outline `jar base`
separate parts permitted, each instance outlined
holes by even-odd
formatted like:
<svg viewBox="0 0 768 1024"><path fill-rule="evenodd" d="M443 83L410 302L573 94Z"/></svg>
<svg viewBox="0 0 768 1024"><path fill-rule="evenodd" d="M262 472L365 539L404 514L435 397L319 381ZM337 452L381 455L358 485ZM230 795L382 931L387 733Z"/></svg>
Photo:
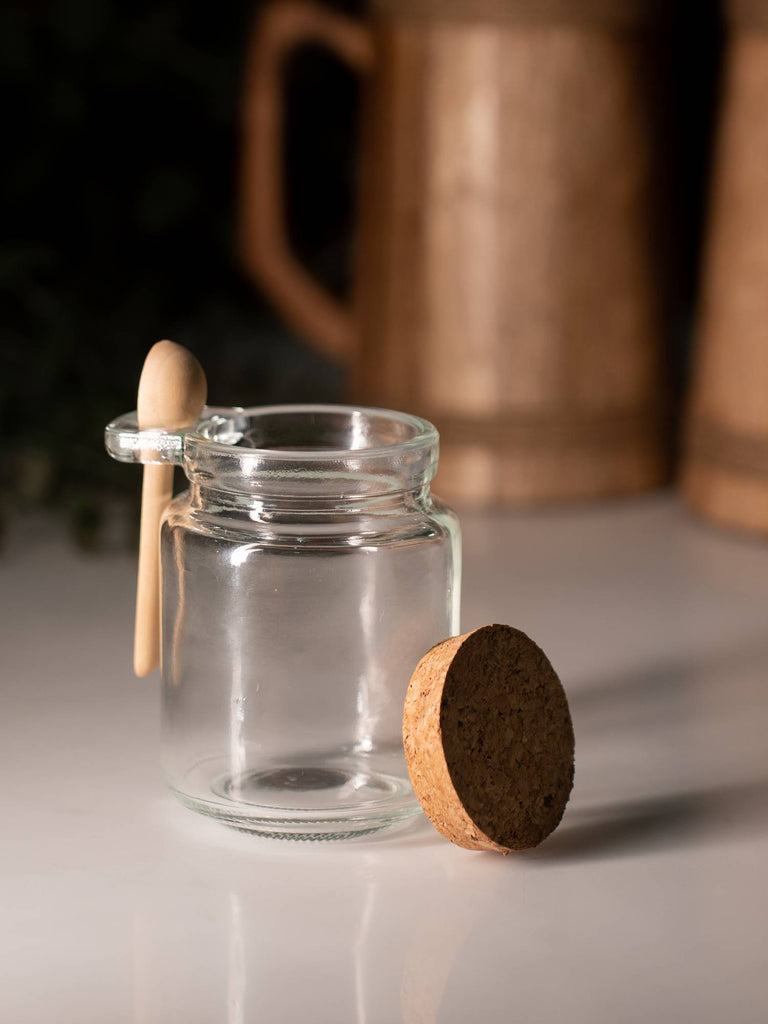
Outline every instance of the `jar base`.
<svg viewBox="0 0 768 1024"><path fill-rule="evenodd" d="M299 840L339 840L370 834L402 824L421 811L408 780L355 766L283 765L233 774L211 772L211 762L205 762L191 771L184 781L184 788L171 784L174 795L187 807L237 829L265 837ZM200 785L202 775L208 778L207 786Z"/></svg>

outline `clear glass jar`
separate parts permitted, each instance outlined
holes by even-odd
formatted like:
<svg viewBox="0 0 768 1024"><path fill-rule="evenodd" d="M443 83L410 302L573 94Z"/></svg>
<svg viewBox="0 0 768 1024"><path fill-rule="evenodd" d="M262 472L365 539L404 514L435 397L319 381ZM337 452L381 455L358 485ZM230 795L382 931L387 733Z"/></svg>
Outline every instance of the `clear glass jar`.
<svg viewBox="0 0 768 1024"><path fill-rule="evenodd" d="M267 835L301 839L341 838L391 826L419 810L407 776L401 737L403 702L409 678L420 657L436 642L459 631L460 533L456 515L430 495L430 483L437 466L438 434L431 424L412 416L384 410L335 406L287 406L246 409L207 409L201 422L184 432L138 431L135 416L124 417L107 427L107 448L114 457L133 462L172 462L182 464L191 486L168 506L161 529L164 766L169 785L184 804L240 828Z"/></svg>

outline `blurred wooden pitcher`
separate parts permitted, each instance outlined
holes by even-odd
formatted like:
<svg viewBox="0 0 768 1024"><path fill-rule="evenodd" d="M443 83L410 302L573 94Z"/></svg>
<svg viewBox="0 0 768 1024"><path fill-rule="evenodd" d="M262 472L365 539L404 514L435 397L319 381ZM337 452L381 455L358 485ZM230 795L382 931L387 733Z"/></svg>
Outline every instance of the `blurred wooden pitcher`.
<svg viewBox="0 0 768 1024"><path fill-rule="evenodd" d="M697 355L689 406L682 483L686 499L694 509L717 523L768 535L768 206L768 116L768 0L732 0L726 5L730 26L722 89L722 101L714 163L708 232L705 254Z"/></svg>
<svg viewBox="0 0 768 1024"><path fill-rule="evenodd" d="M450 497L481 502L546 500L629 492L658 484L665 474L660 375L662 310L659 261L649 225L654 221L654 145L648 89L647 0L527 0L378 0L370 27L309 3L278 0L262 16L253 41L245 90L241 225L243 261L292 323L328 355L350 361L352 400L413 411L435 422L441 433L440 491ZM366 78L358 258L354 303L349 309L332 298L306 273L289 250L283 212L281 67L295 46L310 42L325 44Z"/></svg>

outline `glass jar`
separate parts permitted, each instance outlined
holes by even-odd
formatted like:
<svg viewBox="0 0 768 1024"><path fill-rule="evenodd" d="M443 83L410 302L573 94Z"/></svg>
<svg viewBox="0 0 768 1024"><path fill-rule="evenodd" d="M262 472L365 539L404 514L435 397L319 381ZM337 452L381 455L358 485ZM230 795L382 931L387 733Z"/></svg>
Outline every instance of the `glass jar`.
<svg viewBox="0 0 768 1024"><path fill-rule="evenodd" d="M107 427L107 448L118 460L138 462L170 462L182 465L191 485L168 506L161 527L162 645L164 764L169 786L184 804L235 826L264 835L302 839L341 838L392 826L420 809L408 781L401 738L403 702L409 678L421 656L436 642L459 631L460 535L457 516L429 493L437 463L438 435L432 424L413 416L384 410L338 406L286 406L245 409L207 409L199 423L184 431L137 430L135 415L120 418Z"/></svg>

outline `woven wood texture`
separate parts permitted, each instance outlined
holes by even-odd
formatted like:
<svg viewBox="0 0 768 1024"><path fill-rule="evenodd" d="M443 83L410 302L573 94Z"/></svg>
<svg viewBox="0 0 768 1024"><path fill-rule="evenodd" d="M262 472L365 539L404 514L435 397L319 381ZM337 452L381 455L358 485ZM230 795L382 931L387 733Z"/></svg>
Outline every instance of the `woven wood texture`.
<svg viewBox="0 0 768 1024"><path fill-rule="evenodd" d="M768 534L768 206L768 116L768 33L743 31L732 37L728 59L715 168L696 367L688 419L687 456L683 474L683 490L691 506L717 523Z"/></svg>

